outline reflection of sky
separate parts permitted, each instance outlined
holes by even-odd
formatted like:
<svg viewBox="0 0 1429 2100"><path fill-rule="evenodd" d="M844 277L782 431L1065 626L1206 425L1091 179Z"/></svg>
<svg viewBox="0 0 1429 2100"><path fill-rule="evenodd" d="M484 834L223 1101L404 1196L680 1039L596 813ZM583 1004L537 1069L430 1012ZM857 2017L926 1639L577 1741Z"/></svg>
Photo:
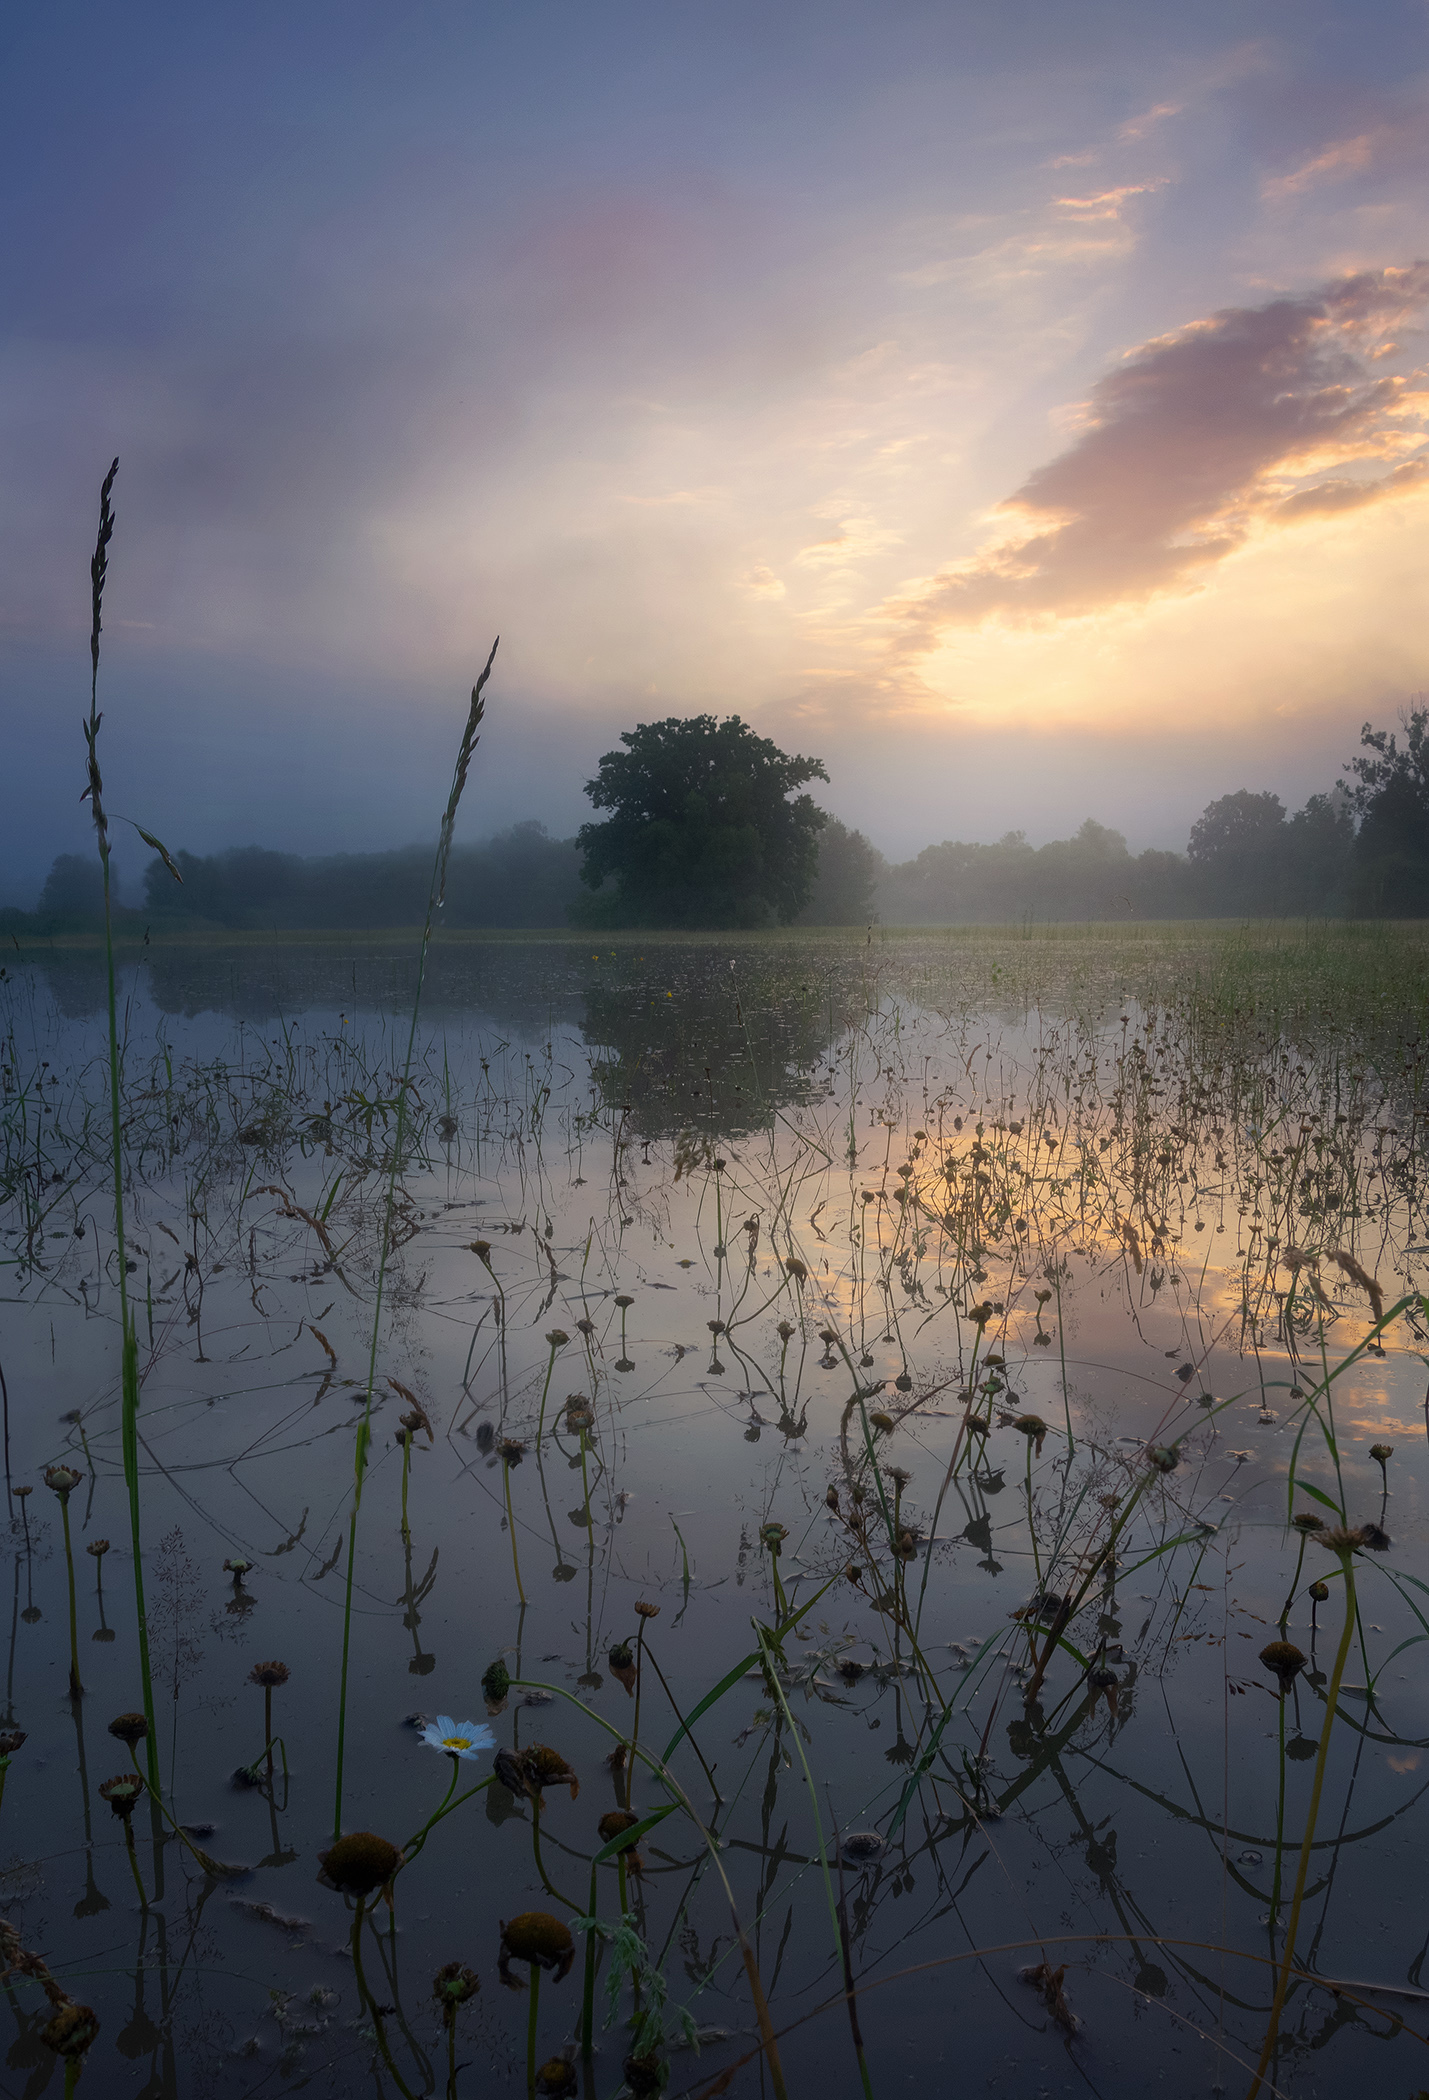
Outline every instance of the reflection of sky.
<svg viewBox="0 0 1429 2100"><path fill-rule="evenodd" d="M734 707L831 763L831 804L897 854L953 832L1066 832L1087 813L1169 844L1213 792L1272 784L1293 800L1332 779L1367 712L1386 717L1426 676L1408 615L1422 570L1420 452L1423 17L1409 6L1278 8L1062 9L1040 0L1024 8L524 9L502 18L441 6L398 18L371 6L122 15L82 5L11 26L6 57L5 587L9 737L25 788L0 884L83 836L72 790L95 490L111 453L123 454L106 669L113 799L192 849L244 840L312 848L392 843L429 828L463 691L496 629L505 637L468 823L483 828L529 811L564 829L581 816L580 784L617 727L642 714Z"/></svg>

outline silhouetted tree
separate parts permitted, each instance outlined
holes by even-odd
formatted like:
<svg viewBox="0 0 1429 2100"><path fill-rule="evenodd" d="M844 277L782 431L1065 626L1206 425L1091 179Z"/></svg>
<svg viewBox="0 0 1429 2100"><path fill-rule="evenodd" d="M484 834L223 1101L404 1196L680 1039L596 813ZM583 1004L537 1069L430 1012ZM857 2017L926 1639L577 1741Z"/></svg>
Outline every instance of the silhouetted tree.
<svg viewBox="0 0 1429 2100"><path fill-rule="evenodd" d="M1187 850L1203 906L1213 912L1277 912L1285 907L1286 869L1284 860L1285 808L1278 795L1268 792L1256 793L1243 789L1212 802L1192 827Z"/></svg>
<svg viewBox="0 0 1429 2100"><path fill-rule="evenodd" d="M1404 744L1395 733L1363 726L1360 745L1373 756L1354 758L1347 768L1357 779L1350 796L1361 820L1355 844L1352 906L1358 912L1393 917L1429 916L1429 706L1413 705L1401 718ZM1429 701L1429 695L1419 694L1415 701Z"/></svg>
<svg viewBox="0 0 1429 2100"><path fill-rule="evenodd" d="M82 927L102 922L104 906L102 873L97 859L91 855L60 854L53 862L40 896L37 916L42 923L53 928Z"/></svg>
<svg viewBox="0 0 1429 2100"><path fill-rule="evenodd" d="M584 855L580 878L595 894L572 914L578 923L598 925L749 926L792 921L808 899L816 868L818 835L827 819L807 794L790 796L808 780L829 778L821 761L787 754L734 716L721 721L709 715L639 725L620 737L625 750L606 753L586 791L595 808L612 812L603 822L583 825L576 840Z"/></svg>

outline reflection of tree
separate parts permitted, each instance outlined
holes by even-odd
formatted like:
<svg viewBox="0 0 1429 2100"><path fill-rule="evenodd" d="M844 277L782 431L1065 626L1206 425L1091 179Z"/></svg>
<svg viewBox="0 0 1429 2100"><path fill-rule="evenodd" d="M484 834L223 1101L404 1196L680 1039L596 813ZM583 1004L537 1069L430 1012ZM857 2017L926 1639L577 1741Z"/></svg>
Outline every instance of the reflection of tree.
<svg viewBox="0 0 1429 2100"><path fill-rule="evenodd" d="M801 982L793 958L773 952L739 959L737 967L713 950L664 951L651 957L645 968L604 978L585 987L583 1030L594 1055L593 1076L607 1106L629 1105L632 1129L651 1139L691 1128L715 1138L762 1126L776 1110L820 1098L824 1090L815 1071L822 1052L845 1023L842 1007L816 982Z"/></svg>

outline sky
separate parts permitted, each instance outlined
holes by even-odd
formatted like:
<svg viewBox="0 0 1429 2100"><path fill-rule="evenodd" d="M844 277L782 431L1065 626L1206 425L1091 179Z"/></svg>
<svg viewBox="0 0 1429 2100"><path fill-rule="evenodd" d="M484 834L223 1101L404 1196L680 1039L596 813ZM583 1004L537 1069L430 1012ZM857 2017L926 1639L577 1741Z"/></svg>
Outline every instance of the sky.
<svg viewBox="0 0 1429 2100"><path fill-rule="evenodd" d="M1244 785L1298 803L1335 783L1367 718L1386 726L1428 681L1429 0L1189 0L1174 9L1092 0L565 4L73 5L0 15L0 899L30 902L54 853L87 848L80 719L88 700L89 561L103 473L120 456L101 672L102 754L111 807L194 853L253 842L307 853L385 847L434 834L473 678L500 634L487 722L461 821L469 838L533 815L564 836L590 813L581 788L622 728L670 714L732 713L829 767L824 804L898 860L941 838L1066 837L1089 814L1142 845L1180 845L1206 801Z"/></svg>

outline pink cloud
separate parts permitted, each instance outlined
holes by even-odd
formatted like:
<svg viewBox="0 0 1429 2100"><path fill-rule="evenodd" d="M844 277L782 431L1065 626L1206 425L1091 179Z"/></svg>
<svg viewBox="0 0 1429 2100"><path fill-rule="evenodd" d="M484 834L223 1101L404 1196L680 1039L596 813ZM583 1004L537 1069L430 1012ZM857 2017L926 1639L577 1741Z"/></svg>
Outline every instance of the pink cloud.
<svg viewBox="0 0 1429 2100"><path fill-rule="evenodd" d="M999 508L1007 526L994 543L882 609L914 652L931 646L942 628L1040 616L1085 614L1187 586L1243 544L1254 524L1346 510L1421 487L1424 468L1402 458L1417 429L1404 376L1370 366L1384 333L1429 302L1429 263L1346 276L1305 297L1277 299L1259 308L1227 308L1137 348L1092 387L1085 429L1072 446L1036 471ZM1366 481L1326 471L1373 459L1402 462L1382 478ZM1318 486L1287 495L1286 482L1319 472Z"/></svg>

